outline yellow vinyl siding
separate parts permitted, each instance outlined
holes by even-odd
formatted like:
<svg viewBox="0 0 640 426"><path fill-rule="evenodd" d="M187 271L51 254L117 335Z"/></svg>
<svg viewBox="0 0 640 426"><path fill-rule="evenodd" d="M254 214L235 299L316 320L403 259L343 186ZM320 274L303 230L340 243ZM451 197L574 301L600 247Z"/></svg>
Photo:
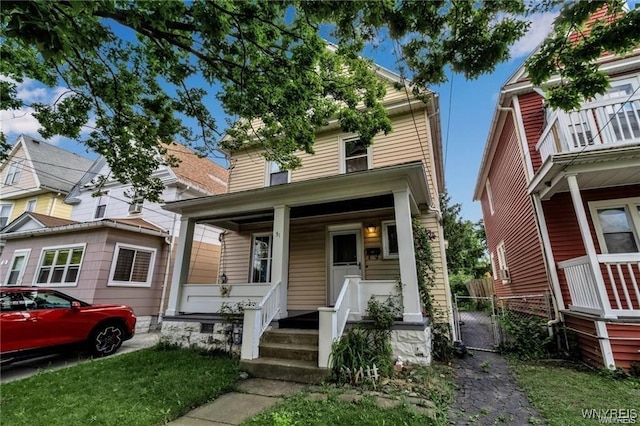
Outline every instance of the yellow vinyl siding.
<svg viewBox="0 0 640 426"><path fill-rule="evenodd" d="M8 158L0 174L0 189L2 193L9 194L13 192L16 192L35 189L37 188L37 181L31 163L26 158L25 151L21 145L12 156ZM19 181L11 185L5 185L5 180L11 165L21 161L22 163L21 172Z"/></svg>
<svg viewBox="0 0 640 426"><path fill-rule="evenodd" d="M444 321L448 321L447 315L449 311L450 307L448 303L449 283L445 282L444 269L446 265L443 261L443 256L440 247L440 242L443 237L439 223L435 214L422 215L419 219L423 226L434 233L436 237L431 244L434 259L435 275L435 284L431 289L431 293L433 297L435 304L437 318Z"/></svg>
<svg viewBox="0 0 640 426"><path fill-rule="evenodd" d="M315 223L307 224L292 224L290 235L290 252L288 296L288 310L314 310L318 307L326 305L327 278L326 273L327 269L326 254L326 229L323 224Z"/></svg>
<svg viewBox="0 0 640 426"><path fill-rule="evenodd" d="M13 201L14 205L10 219L10 221L14 220L22 214L24 213L28 202L35 199L36 203L35 213L66 219L70 219L71 216L72 206L64 203L64 196L59 196L53 193L46 193L33 196L28 196Z"/></svg>
<svg viewBox="0 0 640 426"><path fill-rule="evenodd" d="M187 281L190 284L211 284L217 282L218 272L218 268L220 257L220 246L215 244L211 244L195 241L193 243L189 269L189 273Z"/></svg>
<svg viewBox="0 0 640 426"><path fill-rule="evenodd" d="M427 172L427 181L432 194L436 193L432 175L430 154L430 142L426 127L426 121L423 109L414 109L413 115L408 112L393 118L393 131L387 135L379 135L375 137L372 146L372 167L377 168L417 161L422 161ZM340 160L340 140L345 134L339 130L334 130L318 134L314 146L315 154L297 153L302 162L302 167L291 172L291 182L295 182L335 175L339 174ZM234 192L265 187L265 171L266 163L259 149L234 153L232 161L233 166L230 176L229 188L230 192Z"/></svg>

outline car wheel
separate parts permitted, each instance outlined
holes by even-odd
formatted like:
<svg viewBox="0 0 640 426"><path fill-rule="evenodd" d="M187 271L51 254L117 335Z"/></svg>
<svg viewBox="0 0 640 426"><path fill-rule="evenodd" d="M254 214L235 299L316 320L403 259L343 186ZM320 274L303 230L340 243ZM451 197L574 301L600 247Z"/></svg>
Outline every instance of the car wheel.
<svg viewBox="0 0 640 426"><path fill-rule="evenodd" d="M95 356L107 356L116 352L121 346L124 340L124 332L121 326L117 324L109 323L111 324L105 324L100 326L93 332L89 342L91 351Z"/></svg>

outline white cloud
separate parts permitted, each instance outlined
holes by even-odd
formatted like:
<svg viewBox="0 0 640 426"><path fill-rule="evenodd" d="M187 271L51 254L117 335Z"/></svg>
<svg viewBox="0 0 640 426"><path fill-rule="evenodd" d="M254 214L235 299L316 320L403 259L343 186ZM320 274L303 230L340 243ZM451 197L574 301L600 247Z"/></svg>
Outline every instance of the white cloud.
<svg viewBox="0 0 640 426"><path fill-rule="evenodd" d="M16 138L20 134L24 134L35 137L40 137L37 132L41 127L37 119L33 115L34 109L28 105L37 102L52 105L54 102L59 101L70 93L67 88L60 86L50 88L33 79L25 78L23 82L19 83L5 76L0 75L0 80L11 81L17 84L17 97L25 103L24 107L18 110L0 110L0 129L7 137L9 141ZM56 136L46 141L53 144L58 144L63 138ZM93 118L88 124L95 127L95 121ZM91 129L84 128L83 133L91 131Z"/></svg>
<svg viewBox="0 0 640 426"><path fill-rule="evenodd" d="M559 12L544 12L546 13L535 14L530 17L531 24L529 29L525 36L516 42L510 49L511 57L516 58L532 53L535 48L545 39L550 32L553 26L553 22L557 16Z"/></svg>

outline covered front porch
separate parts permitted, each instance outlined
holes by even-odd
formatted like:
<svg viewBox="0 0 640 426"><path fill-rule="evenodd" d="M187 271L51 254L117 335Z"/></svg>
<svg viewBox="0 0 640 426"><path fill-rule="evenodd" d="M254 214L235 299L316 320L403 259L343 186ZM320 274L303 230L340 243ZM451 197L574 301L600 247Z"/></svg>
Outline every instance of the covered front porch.
<svg viewBox="0 0 640 426"><path fill-rule="evenodd" d="M417 282L412 225L412 218L436 214L427 212L430 200L421 162L320 179L171 203L165 208L182 214L182 223L166 317L217 315L224 306L242 306L243 313L241 359L250 360L260 357L260 341L263 334L280 320L303 313L318 312L319 318L317 367L328 368L331 343L341 335L348 321L360 321L365 313L368 300L372 297L383 299L393 295L401 295L403 301L400 323L425 328ZM191 284L186 280L195 224L204 224L224 229L219 277L213 277L210 284Z"/></svg>

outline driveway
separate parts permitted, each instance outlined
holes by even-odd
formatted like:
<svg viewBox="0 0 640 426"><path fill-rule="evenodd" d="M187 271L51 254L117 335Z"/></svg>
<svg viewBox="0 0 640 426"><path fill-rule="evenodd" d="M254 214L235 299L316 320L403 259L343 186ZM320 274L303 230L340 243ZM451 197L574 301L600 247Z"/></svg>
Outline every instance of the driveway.
<svg viewBox="0 0 640 426"><path fill-rule="evenodd" d="M5 366L0 367L0 383L4 383L28 377L42 372L51 371L72 366L77 364L90 358L88 354L74 352L64 353L51 355L30 360L26 360ZM124 343L118 352L114 356L135 351L155 345L159 339L159 333L140 333Z"/></svg>

